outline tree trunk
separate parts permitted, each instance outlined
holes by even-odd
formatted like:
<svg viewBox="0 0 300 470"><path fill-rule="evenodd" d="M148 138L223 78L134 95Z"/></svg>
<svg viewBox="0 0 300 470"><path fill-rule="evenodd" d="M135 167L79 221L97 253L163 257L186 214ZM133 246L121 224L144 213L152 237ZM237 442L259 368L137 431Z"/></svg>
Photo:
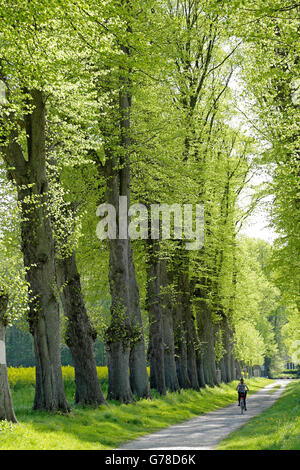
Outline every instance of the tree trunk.
<svg viewBox="0 0 300 470"><path fill-rule="evenodd" d="M233 373L233 369L232 367L233 363L232 359L233 353L233 336L232 332L230 328L229 321L227 317L225 317L223 321L223 329L224 347L225 351L224 358L224 362L226 378L226 382L231 382L233 379L234 374Z"/></svg>
<svg viewBox="0 0 300 470"><path fill-rule="evenodd" d="M27 93L30 97L30 103L34 108L32 112L24 116L24 122L26 131L27 151L26 157L17 140L18 136L16 130L12 130L7 143L2 145L2 153L9 168L9 172L17 187L18 195L18 201L21 211L21 245L29 288L29 312L28 319L34 342L36 365L36 386L34 404L34 409L41 409L67 412L70 408L65 397L61 368L60 349L60 330L59 307L55 295L55 277L54 246L51 226L48 211L48 182L46 172L45 143L45 106L43 94L40 90L33 90ZM13 122L15 116L10 116Z"/></svg>
<svg viewBox="0 0 300 470"><path fill-rule="evenodd" d="M56 268L57 284L66 321L65 341L71 352L74 364L76 389L75 394L75 403L85 405L97 405L106 404L101 388L97 373L96 364L93 347L97 334L91 323L86 310L81 286L80 275L77 268L75 250L70 255L70 241L72 234L72 229L67 230L65 226L67 220L75 217L75 209L74 204L66 202L64 196L62 195L55 208L54 218L51 211L54 234L55 232ZM52 157L51 165L49 173L49 179L50 185L54 182L54 191L60 185L59 176L55 159Z"/></svg>
<svg viewBox="0 0 300 470"><path fill-rule="evenodd" d="M5 315L8 301L8 297L4 294L0 294L0 420L6 420L17 424L17 420L14 411L11 393L10 390L7 373L6 357L5 342L6 320Z"/></svg>
<svg viewBox="0 0 300 470"><path fill-rule="evenodd" d="M165 378L166 388L170 391L180 391L180 389L176 369L175 354L174 337L173 324L172 311L165 309L163 312L163 330L164 352L164 360Z"/></svg>
<svg viewBox="0 0 300 470"><path fill-rule="evenodd" d="M237 373L235 364L236 360L235 362L234 350L233 353L231 357L231 364L232 376L232 380L236 380L237 378Z"/></svg>
<svg viewBox="0 0 300 470"><path fill-rule="evenodd" d="M186 331L186 335L187 361L187 370L191 387L196 390L199 390L198 374L197 372L196 353L197 339L195 325L195 319L193 315L191 309L190 290L188 268L187 266L185 271L181 271L179 275L179 284L181 291L180 295L182 311L185 318Z"/></svg>
<svg viewBox="0 0 300 470"><path fill-rule="evenodd" d="M215 354L214 345L215 347L214 335L214 331L212 321L211 313L206 300L197 300L197 321L199 338L202 346L203 368L204 373L205 383L210 386L218 385L216 370Z"/></svg>
<svg viewBox="0 0 300 470"><path fill-rule="evenodd" d="M174 309L171 300L170 289L173 281L172 277L172 273L167 272L167 264L166 260L160 260L160 284L163 291L161 294L162 317L164 354L164 364L166 388L171 391L180 391L176 368L175 356L174 333L174 320L173 322Z"/></svg>
<svg viewBox="0 0 300 470"><path fill-rule="evenodd" d="M147 306L149 318L149 356L148 354L150 365L150 386L158 391L162 395L166 395L164 355L163 338L163 332L162 313L160 293L160 272L159 249L159 243L148 238L147 243L147 252L148 256L147 265Z"/></svg>
<svg viewBox="0 0 300 470"><path fill-rule="evenodd" d="M108 373L109 377L108 386L108 399L118 400L123 403L131 403L134 399L130 385L129 372L129 366L130 346L133 336L129 315L129 299L128 284L129 280L128 267L128 240L110 239L110 253L109 274L110 288L112 300L111 309L111 322L110 326L106 332L106 341L108 357Z"/></svg>
<svg viewBox="0 0 300 470"><path fill-rule="evenodd" d="M60 330L59 307L55 294L55 277L54 244L47 206L48 181L46 174L45 143L45 108L44 99L41 91L32 91L32 103L35 107L31 114L25 117L28 149L28 162L26 162L26 176L18 174L18 167L14 170L13 174L18 185L18 200L21 207L21 227L22 249L26 271L26 278L30 286L29 301L29 317L30 330L33 335L36 361L36 390L34 402L34 409L42 409L50 411L59 411L68 412L70 408L65 397L61 367L60 348Z"/></svg>
<svg viewBox="0 0 300 470"><path fill-rule="evenodd" d="M235 365L236 375L235 379L240 378L242 373L241 365L240 364L238 360L235 360Z"/></svg>
<svg viewBox="0 0 300 470"><path fill-rule="evenodd" d="M270 376L271 358L267 357L266 357L265 356L264 362L265 372L265 376L268 377Z"/></svg>
<svg viewBox="0 0 300 470"><path fill-rule="evenodd" d="M199 390L198 374L197 370L196 351L198 344L194 319L191 308L191 291L189 269L189 255L181 239L178 243L177 257L174 260L174 264L173 269L176 269L176 274L174 277L176 280L175 286L177 293L176 316L176 359L179 384L183 388L193 388Z"/></svg>
<svg viewBox="0 0 300 470"><path fill-rule="evenodd" d="M222 357L219 362L218 367L220 369L221 373L221 381L227 383L228 381L225 365L224 357Z"/></svg>
<svg viewBox="0 0 300 470"><path fill-rule="evenodd" d="M151 398L149 382L147 370L145 346L142 319L140 308L140 304L139 291L136 279L133 259L132 248L129 240L129 297L131 308L130 307L131 317L131 326L137 333L137 340L131 343L131 347L129 363L130 371L130 383L133 394L134 394L141 398Z"/></svg>
<svg viewBox="0 0 300 470"><path fill-rule="evenodd" d="M129 364L130 346L126 342L121 340L117 341L115 336L113 343L107 343L108 359L109 382L108 385L108 399L113 400L117 400L122 403L128 404L133 402L134 400L131 390L129 380Z"/></svg>
<svg viewBox="0 0 300 470"><path fill-rule="evenodd" d="M108 397L127 403L134 400L133 393L143 397L150 396L144 343L139 305L139 295L134 272L130 242L128 238L120 238L119 213L119 196L127 196L127 212L129 203L128 197L130 177L128 164L122 170L116 171L116 160L108 153L109 159L106 164L106 172L108 188L106 193L108 202L116 208L117 238L109 240L109 249L110 253L109 264L109 281L112 300L111 309L111 324L106 334L109 372L109 382ZM116 373L121 374L118 379ZM122 389L119 388L122 383Z"/></svg>
<svg viewBox="0 0 300 470"><path fill-rule="evenodd" d="M187 360L187 338L186 325L182 310L182 306L177 296L177 301L175 307L175 312L174 319L175 317L174 328L175 356L176 367L178 380L180 388L187 389L191 388L191 385L188 373Z"/></svg>
<svg viewBox="0 0 300 470"><path fill-rule="evenodd" d="M198 381L199 385L201 388L205 388L206 386L205 378L204 373L203 361L201 349L201 345L200 347L196 352L196 361L197 367Z"/></svg>
<svg viewBox="0 0 300 470"><path fill-rule="evenodd" d="M112 150L108 136L104 147L107 160L105 167L107 179L107 202L113 205L116 210L117 221L117 238L109 240L110 259L109 264L109 277L112 300L111 311L111 324L107 332L107 349L109 357L109 397L125 402L134 401L132 392L141 397L149 397L150 393L146 362L146 357L142 325L142 321L139 304L139 294L135 274L131 246L127 230L125 235L120 229L119 210L119 197L124 195L127 199L127 215L126 220L128 228L128 210L130 202L130 160L129 156L130 138L130 124L131 96L129 91L130 85L128 78L121 69L120 74L120 86L118 108L120 134L117 137L119 145L118 152L120 156L117 158ZM124 56L129 56L129 47L121 46ZM120 381L116 376L116 369L120 375ZM121 382L123 390L118 389ZM130 380L128 372L130 366Z"/></svg>
<svg viewBox="0 0 300 470"><path fill-rule="evenodd" d="M129 242L127 237L120 238L119 199L120 195L127 196L129 192L130 178L128 157L127 153L123 168L119 169L120 164L110 145L109 135L104 143L104 149L106 157L106 162L104 168L107 188L105 197L107 203L115 207L116 219L116 236L108 238L109 248L109 280L111 299L111 320L110 325L105 334L105 338L108 360L108 399L118 400L123 403L129 403L134 401L129 378L129 362L131 343L133 339L130 316L129 283ZM121 97L120 91L119 109L121 109L123 118L120 124L122 135L118 135L119 142L125 153L128 145L126 111L129 105L125 97ZM98 170L102 177L102 167L99 163Z"/></svg>
<svg viewBox="0 0 300 470"><path fill-rule="evenodd" d="M87 314L81 288L80 276L77 269L74 251L70 257L64 259L56 258L56 266L57 278L64 314L67 319L67 324L65 337L67 345L70 349L74 363L76 391L75 396L75 403L85 405L97 405L106 404L101 388L97 373L95 357L94 358L93 344L96 338L96 333L92 326L89 318Z"/></svg>

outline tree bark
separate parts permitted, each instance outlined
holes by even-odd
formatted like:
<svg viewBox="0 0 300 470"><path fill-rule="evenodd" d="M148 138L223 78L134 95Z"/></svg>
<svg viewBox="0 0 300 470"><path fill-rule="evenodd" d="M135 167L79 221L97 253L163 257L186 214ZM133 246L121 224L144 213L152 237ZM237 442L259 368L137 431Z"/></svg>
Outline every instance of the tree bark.
<svg viewBox="0 0 300 470"><path fill-rule="evenodd" d="M233 353L231 357L231 364L232 376L232 380L236 380L237 378L237 373L235 363L236 362L234 352L233 350Z"/></svg>
<svg viewBox="0 0 300 470"><path fill-rule="evenodd" d="M173 281L172 277L172 273L167 271L167 264L166 260L160 260L160 284L163 292L161 292L162 319L163 333L164 357L165 382L167 390L180 392L180 389L176 369L174 335L174 318L173 320L174 310L171 299L170 290L169 290L172 286Z"/></svg>
<svg viewBox="0 0 300 470"><path fill-rule="evenodd" d="M221 376L221 381L227 383L228 381L225 366L224 362L224 358L222 357L219 362L218 365L219 370L220 368Z"/></svg>
<svg viewBox="0 0 300 470"><path fill-rule="evenodd" d="M22 249L27 280L30 286L29 297L29 320L30 330L33 336L36 362L36 390L34 402L34 409L42 409L50 411L58 411L68 412L70 408L65 397L61 367L60 348L60 330L59 307L55 294L55 274L54 245L51 226L47 207L48 203L48 182L46 172L45 143L45 106L43 94L38 89L31 92L33 111L24 118L27 136L28 160L25 159L21 148L15 141L13 137L5 150L6 160L13 168L10 172L16 183L18 192L18 200L21 210L21 229Z"/></svg>
<svg viewBox="0 0 300 470"><path fill-rule="evenodd" d="M224 374L225 376L224 381L227 382L231 382L233 379L234 375L232 365L233 367L233 362L232 358L233 354L233 336L232 332L230 328L229 321L227 317L224 317L222 324L223 335L224 347L225 351L223 359L224 363L224 370L225 368Z"/></svg>
<svg viewBox="0 0 300 470"><path fill-rule="evenodd" d="M131 242L127 233L128 240L124 240L127 245L127 265L126 269L128 278L127 282L128 294L128 310L130 317L131 326L134 336L130 346L131 346L129 361L130 373L130 383L134 394L141 398L151 398L146 361L146 354L142 320L140 308L139 290L136 279ZM124 167L120 169L120 196L127 196L127 210L129 209L130 203L130 160L127 152L130 146L130 126L131 96L128 88L129 84L125 79L124 84L124 89L120 91L121 134L121 140L122 146L126 153L123 163ZM124 52L129 55L128 48L124 48ZM129 219L127 216L127 228L129 224Z"/></svg>
<svg viewBox="0 0 300 470"><path fill-rule="evenodd" d="M130 294L129 294L131 318L131 322L132 328L137 332L137 340L131 343L131 347L129 363L130 371L130 383L133 394L141 398L151 398L149 382L147 370L144 335L143 330L142 318L140 308L140 302L139 291L136 279L131 245L129 240L129 288Z"/></svg>
<svg viewBox="0 0 300 470"><path fill-rule="evenodd" d="M109 397L126 402L134 400L133 393L141 397L150 397L150 393L146 362L146 356L139 300L139 293L135 275L132 253L132 248L127 234L122 234L120 230L119 217L119 196L127 196L127 211L130 203L130 160L129 156L130 138L130 117L131 105L130 82L124 71L120 69L119 87L119 102L115 104L115 110L118 109L119 133L116 137L119 147L118 152L120 156L116 157L110 142L109 135L104 134L106 141L104 147L107 160L105 167L108 188L106 194L107 202L113 205L116 210L117 221L117 238L109 240L110 259L109 264L109 277L112 300L111 311L111 324L107 332L107 349L109 357ZM129 47L121 46L124 57L129 56ZM121 376L117 380L116 369ZM118 386L122 382L123 392ZM127 371L130 366L130 379ZM127 212L127 227L129 221ZM111 370L114 365L115 371Z"/></svg>
<svg viewBox="0 0 300 470"><path fill-rule="evenodd" d="M236 375L235 379L240 378L242 375L242 370L240 362L237 360L235 360L235 368L236 372L235 376Z"/></svg>
<svg viewBox="0 0 300 470"><path fill-rule="evenodd" d="M109 280L112 300L111 309L111 323L106 333L106 342L108 357L108 399L118 400L123 403L129 403L134 401L129 378L129 366L130 346L133 336L129 315L129 311L128 284L129 280L128 269L128 245L127 240L112 240L109 241L110 247Z"/></svg>
<svg viewBox="0 0 300 470"><path fill-rule="evenodd" d="M131 344L133 337L130 319L129 287L129 247L127 238L119 238L120 233L119 218L119 195L127 196L129 192L130 177L128 161L124 162L123 169L119 169L120 163L113 151L107 131L104 126L103 133L105 137L104 148L106 159L104 170L107 188L105 196L106 202L115 208L116 216L116 237L108 238L109 252L109 280L111 299L111 320L110 325L105 334L105 338L108 361L108 399L118 400L122 403L129 403L134 401L129 378L129 361ZM128 124L126 120L126 110L129 104L122 96L120 91L119 106L115 102L115 109L122 109L122 119L120 125L123 134L116 136L125 154L128 145L127 132ZM103 166L98 162L98 172L102 176Z"/></svg>
<svg viewBox="0 0 300 470"><path fill-rule="evenodd" d="M120 142L125 154L120 170L119 165L109 146L105 147L107 159L105 168L107 183L106 199L116 210L116 219L117 231L116 238L109 239L109 249L110 253L109 264L109 281L112 300L111 309L111 324L107 332L107 345L109 373L109 382L108 397L127 403L134 400L133 393L143 397L150 396L141 316L139 306L139 294L135 276L132 254L132 250L127 232L123 238L120 230L119 209L119 196L127 196L127 215L129 206L130 186L130 170L127 151L129 145L128 134L130 125L129 120L130 100L125 90L120 92L119 106L121 111L121 131ZM128 228L128 215L126 220ZM128 371L130 366L130 378ZM117 372L121 375L117 378Z"/></svg>
<svg viewBox="0 0 300 470"><path fill-rule="evenodd" d="M188 373L187 360L187 336L185 319L183 315L182 308L180 301L177 296L177 301L175 307L175 315L174 330L175 352L175 358L177 374L179 384L180 388L187 389L191 388L191 385Z"/></svg>
<svg viewBox="0 0 300 470"><path fill-rule="evenodd" d="M147 243L147 253L148 257L147 264L147 306L149 318L149 354L148 354L150 365L150 386L158 391L162 395L166 395L164 355L163 338L163 325L160 292L160 272L159 249L159 243L148 238Z"/></svg>
<svg viewBox="0 0 300 470"><path fill-rule="evenodd" d="M191 387L196 390L199 390L199 386L197 369L196 356L196 351L197 341L195 325L195 319L192 313L191 308L190 289L188 267L186 267L185 271L181 271L179 275L181 292L180 297L182 310L185 317L186 333L187 363L187 370Z"/></svg>
<svg viewBox="0 0 300 470"><path fill-rule="evenodd" d="M202 346L203 369L204 375L205 383L210 386L218 385L216 370L215 351L214 349L215 345L214 336L214 332L211 313L206 300L197 300L197 321L199 338Z"/></svg>
<svg viewBox="0 0 300 470"><path fill-rule="evenodd" d="M199 385L201 388L205 388L206 386L205 378L204 374L203 359L201 349L201 344L200 346L196 352L196 361L197 367L198 381ZM199 337L197 332L198 339L199 341Z"/></svg>
<svg viewBox="0 0 300 470"><path fill-rule="evenodd" d="M103 395L97 373L96 364L93 347L95 341L97 336L97 331L93 328L87 313L82 292L80 277L77 267L75 251L70 252L70 239L72 235L72 229L66 230L65 225L65 221L75 217L75 207L73 203L67 203L63 195L54 209L56 213L50 215L55 235L55 249L56 253L55 262L57 282L64 314L66 321L65 341L71 352L74 364L75 374L75 403L83 405L96 405L107 404ZM60 186L59 176L55 159L56 158L52 158L51 165L51 170L49 173L49 182Z"/></svg>
<svg viewBox="0 0 300 470"><path fill-rule="evenodd" d="M5 335L6 327L7 323L5 315L8 302L8 296L3 293L0 293L0 420L6 420L17 424L17 420L14 412L13 403L8 380L6 360L5 349Z"/></svg>
<svg viewBox="0 0 300 470"><path fill-rule="evenodd" d="M122 403L128 404L133 402L134 398L130 387L129 376L129 364L130 346L124 341L116 341L116 339L111 343L107 343L108 359L109 380L108 387L108 399L113 400L117 400Z"/></svg>
<svg viewBox="0 0 300 470"><path fill-rule="evenodd" d="M93 344L97 335L91 324L90 320L87 314L81 288L80 276L77 269L75 254L74 250L70 257L62 259L56 257L56 268L57 278L64 314L67 319L67 324L65 336L67 345L70 349L74 363L76 392L75 393L75 403L85 405L96 405L107 404L104 398L98 378L93 348Z"/></svg>

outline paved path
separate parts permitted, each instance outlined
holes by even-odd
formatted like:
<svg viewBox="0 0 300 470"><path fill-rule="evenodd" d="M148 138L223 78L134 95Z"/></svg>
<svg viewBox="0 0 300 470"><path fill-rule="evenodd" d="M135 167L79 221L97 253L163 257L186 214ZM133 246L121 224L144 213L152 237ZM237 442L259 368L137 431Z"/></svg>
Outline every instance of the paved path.
<svg viewBox="0 0 300 470"><path fill-rule="evenodd" d="M287 380L278 380L273 383L260 390L256 393L247 397L247 410L244 415L240 415L240 408L237 406L237 402L224 408L202 415L180 424L170 426L153 434L147 435L135 440L122 445L118 450L212 450L226 437L232 432L245 424L248 420L261 413L272 405L280 396L284 390L285 386L291 381ZM279 389L270 393L270 388L280 385Z"/></svg>

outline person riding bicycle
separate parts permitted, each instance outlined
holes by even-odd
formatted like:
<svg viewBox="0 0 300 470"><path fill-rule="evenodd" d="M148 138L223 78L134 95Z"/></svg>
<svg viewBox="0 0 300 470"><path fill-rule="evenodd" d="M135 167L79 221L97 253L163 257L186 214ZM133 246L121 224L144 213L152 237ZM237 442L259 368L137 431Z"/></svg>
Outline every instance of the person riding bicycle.
<svg viewBox="0 0 300 470"><path fill-rule="evenodd" d="M241 393L242 394L244 395L245 410L247 410L246 403L246 399L247 391L249 391L249 389L246 383L245 384L243 377L242 379L241 377L240 382L237 386L236 389L238 392L238 406L240 406Z"/></svg>

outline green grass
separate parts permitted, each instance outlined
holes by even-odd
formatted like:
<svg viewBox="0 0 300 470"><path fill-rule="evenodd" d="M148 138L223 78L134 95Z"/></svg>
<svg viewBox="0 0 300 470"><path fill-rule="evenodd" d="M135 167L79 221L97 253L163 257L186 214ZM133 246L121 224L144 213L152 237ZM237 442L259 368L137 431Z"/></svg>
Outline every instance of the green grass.
<svg viewBox="0 0 300 470"><path fill-rule="evenodd" d="M6 423L0 424L0 449L33 449L44 450L48 449L57 450L68 449L72 450L91 449L113 449L127 441L158 430L167 426L187 420L197 415L223 407L237 400L237 394L235 389L237 382L212 388L208 388L199 392L188 390L177 393L169 393L164 397L160 397L154 392L154 400L140 400L130 405L122 405L117 402L109 402L109 407L103 406L96 408L75 406L73 402L75 390L72 369L63 369L66 394L68 399L72 406L72 411L69 415L53 414L31 410L34 394L34 371L9 370L10 381L16 415L19 424L11 426ZM258 378L247 380L252 394L270 382L268 379ZM107 386L107 375L103 369L98 371L104 393Z"/></svg>
<svg viewBox="0 0 300 470"><path fill-rule="evenodd" d="M244 426L231 434L219 444L218 450L300 450L300 381L297 380L290 383L286 388L282 396L268 409L260 415L252 419Z"/></svg>

